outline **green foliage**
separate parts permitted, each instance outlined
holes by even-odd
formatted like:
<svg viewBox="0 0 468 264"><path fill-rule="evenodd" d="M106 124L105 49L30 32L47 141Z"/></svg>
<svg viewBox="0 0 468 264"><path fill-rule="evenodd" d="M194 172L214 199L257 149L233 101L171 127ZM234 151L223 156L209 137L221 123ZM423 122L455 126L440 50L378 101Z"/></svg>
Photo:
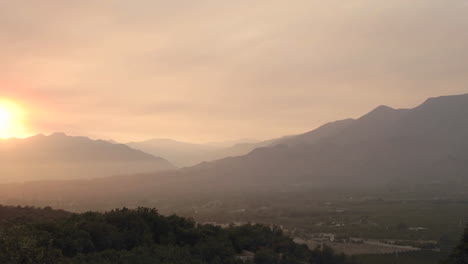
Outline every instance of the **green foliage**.
<svg viewBox="0 0 468 264"><path fill-rule="evenodd" d="M270 249L266 248L258 251L256 252L254 260L255 264L278 264L280 259L278 254L274 251Z"/></svg>
<svg viewBox="0 0 468 264"><path fill-rule="evenodd" d="M452 252L447 260L442 262L444 264L464 264L468 263L468 225L465 229L464 233L459 243Z"/></svg>
<svg viewBox="0 0 468 264"><path fill-rule="evenodd" d="M254 262L259 264L268 263L287 264L306 263L329 264L344 264L351 263L343 256L335 255L330 249L310 251L306 246L295 244L291 238L284 236L280 228L272 228L262 225L254 225L232 226L226 229L210 225L198 225L193 220L174 216L162 216L155 209L143 208L132 210L126 208L103 213L90 212L57 219L6 222L0 225L0 264L79 264L83 263L110 264L186 264L232 264L243 263L238 254L247 251L255 253Z"/></svg>
<svg viewBox="0 0 468 264"><path fill-rule="evenodd" d="M438 264L440 260L446 257L446 254L442 252L430 251L412 251L410 252L404 252L383 254L379 254L359 255L355 257L359 264L394 264L396 263L401 264Z"/></svg>
<svg viewBox="0 0 468 264"><path fill-rule="evenodd" d="M0 205L0 222L6 222L13 221L17 223L20 222L25 222L37 220L52 220L57 219L64 218L70 215L71 213L61 210L54 210L50 207L38 208L33 207L9 206Z"/></svg>
<svg viewBox="0 0 468 264"><path fill-rule="evenodd" d="M332 249L328 247L324 247L321 251L317 249L313 251L313 255L312 259L316 260L315 261L314 264L320 264L331 263L344 264L349 263L345 255L344 254L340 254L338 255L334 253Z"/></svg>

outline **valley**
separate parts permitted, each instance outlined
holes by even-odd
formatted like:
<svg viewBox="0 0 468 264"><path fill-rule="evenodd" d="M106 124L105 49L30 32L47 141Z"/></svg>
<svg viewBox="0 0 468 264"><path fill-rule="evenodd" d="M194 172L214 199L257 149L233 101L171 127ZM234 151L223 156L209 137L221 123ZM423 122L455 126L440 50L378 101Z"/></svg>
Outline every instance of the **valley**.
<svg viewBox="0 0 468 264"><path fill-rule="evenodd" d="M245 225L251 223L279 227L289 238L314 250L326 246L337 252L352 256L376 256L392 254L415 255L435 254L437 260L447 255L457 243L468 218L468 146L465 139L468 134L468 95L433 97L413 109L394 109L382 106L357 119L346 119L328 123L307 133L254 144L263 145L243 155L202 162L194 166L177 169L164 159L131 148L125 145L57 134L33 137L22 141L3 142L3 155L13 161L17 161L36 171L23 174L37 180L0 184L0 203L7 205L49 206L73 212L108 211L117 208L156 208L164 215L175 214L193 219L197 222L224 227ZM34 165L45 165L45 161L63 165L74 164L79 167L67 173L52 173L59 165L42 173ZM93 169L105 163L112 164L111 169L94 177ZM160 164L159 171L147 172L142 163ZM16 151L17 155L6 155L9 148ZM40 154L36 149L39 145L46 151ZM3 166L4 177L9 173ZM142 166L128 166L132 162Z"/></svg>

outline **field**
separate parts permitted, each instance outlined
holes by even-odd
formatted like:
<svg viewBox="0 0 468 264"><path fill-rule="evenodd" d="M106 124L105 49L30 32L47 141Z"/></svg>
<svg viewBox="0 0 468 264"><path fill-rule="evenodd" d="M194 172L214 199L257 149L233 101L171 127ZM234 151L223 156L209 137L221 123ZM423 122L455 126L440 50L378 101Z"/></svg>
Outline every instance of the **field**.
<svg viewBox="0 0 468 264"><path fill-rule="evenodd" d="M344 248L343 252L348 253L345 246L356 248L356 244L347 243L352 239L376 240L380 243L434 250L448 251L456 244L462 232L468 217L468 200L460 199L409 199L401 200L365 195L344 196L338 197L320 195L329 199L322 199L309 195L294 195L278 194L274 196L264 196L260 195L252 196L225 197L216 199L196 200L183 203L171 203L169 207L163 208L172 211L175 207L177 213L192 217L201 222L213 222L222 224L254 222L271 224L280 226L292 236L308 240L320 233L333 234L337 248Z"/></svg>
<svg viewBox="0 0 468 264"><path fill-rule="evenodd" d="M187 197L173 197L163 198L149 197L137 200L125 197L121 200L104 201L91 201L84 203L65 204L61 201L49 201L45 204L23 201L24 204L45 205L76 211L88 210L91 202L96 210L107 210L111 208L124 206L130 208L141 206L156 208L165 215L176 214L192 218L199 222L226 226L230 224L261 223L280 226L287 235L306 241L313 246L317 241L321 234L329 234L334 238L323 242L340 252L353 255L389 253L421 249L448 252L458 241L468 218L468 196L463 192L449 192L444 196L433 197L433 190L423 193L412 192L401 193L376 191L372 192L355 192L310 190L302 192L289 192L225 193L213 193ZM430 253L419 254L416 252L400 254L409 258L415 255L422 258ZM361 239L362 243L355 243Z"/></svg>
<svg viewBox="0 0 468 264"><path fill-rule="evenodd" d="M440 260L444 258L446 255L442 253L427 251L421 251L419 252L411 252L396 254L369 255L363 255L354 257L362 264L438 264Z"/></svg>

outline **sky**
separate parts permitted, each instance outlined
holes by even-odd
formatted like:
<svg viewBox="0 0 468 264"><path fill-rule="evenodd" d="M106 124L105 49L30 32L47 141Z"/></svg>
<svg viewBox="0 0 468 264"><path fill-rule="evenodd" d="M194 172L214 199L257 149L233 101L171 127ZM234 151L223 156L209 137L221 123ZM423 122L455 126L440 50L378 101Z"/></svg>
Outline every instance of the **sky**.
<svg viewBox="0 0 468 264"><path fill-rule="evenodd" d="M452 94L468 93L468 0L331 0L327 1L309 0L165 0L64 1L60 0L0 0L0 99L14 102L24 108L27 134L59 132L125 142L153 138L168 138L196 142L214 141L241 138L266 139L309 131L324 123L349 117L356 118L382 104L398 108L414 107L429 97Z"/></svg>

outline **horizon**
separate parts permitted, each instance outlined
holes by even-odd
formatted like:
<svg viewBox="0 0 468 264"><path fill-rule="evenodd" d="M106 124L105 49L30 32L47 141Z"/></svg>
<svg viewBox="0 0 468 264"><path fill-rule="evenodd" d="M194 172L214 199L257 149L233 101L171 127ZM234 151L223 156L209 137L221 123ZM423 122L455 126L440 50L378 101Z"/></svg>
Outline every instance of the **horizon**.
<svg viewBox="0 0 468 264"><path fill-rule="evenodd" d="M0 44L1 66L0 81L0 96L23 106L28 113L27 124L30 133L49 133L58 131L95 138L111 138L122 142L156 138L171 138L191 142L207 142L250 137L262 140L311 130L329 121L360 116L380 104L406 109L418 103L421 99L446 94L459 94L467 91L468 72L467 53L468 3L464 0L445 1L437 0L395 1L363 0L355 2L297 0L292 4L277 0L241 1L231 2L207 0L197 4L181 0L145 2L138 5L120 0L108 4L89 1L75 3L48 0L38 3L27 1L3 1L0 5L2 40Z"/></svg>
<svg viewBox="0 0 468 264"><path fill-rule="evenodd" d="M182 263L211 264L452 264L466 263L468 252L468 0L175 0L107 1L85 0L0 0L0 264L88 264Z"/></svg>
<svg viewBox="0 0 468 264"><path fill-rule="evenodd" d="M293 134L292 133L280 135L272 138L234 138L226 138L217 140L201 141L191 141L182 139L166 137L162 137L142 138L135 140L126 140L122 141L118 139L106 137L106 138L94 137L90 135L82 134L72 134L62 131L51 131L47 133L38 132L22 136L22 137L15 136L7 137L0 137L0 140L19 139L24 139L36 136L44 135L45 136L51 136L55 134L65 134L66 136L79 137L86 137L92 140L114 141L120 144L124 144L136 142L142 142L154 140L165 140L183 143L203 145L227 144L232 146L237 144L236 141L247 142L255 142L266 141L280 138L282 137L300 135L312 131L320 127L329 123L338 121L342 120L351 119L355 120L358 119L377 108L384 106L393 109L411 109L416 107L424 103L428 100L434 98L448 97L457 96L468 95L468 93L462 93L458 94L451 94L434 96L426 98L422 100L418 104L408 107L395 107L390 105L380 104L364 113L356 117L347 117L340 119L334 120L330 120L326 122L308 130ZM232 142L234 144L229 144Z"/></svg>

